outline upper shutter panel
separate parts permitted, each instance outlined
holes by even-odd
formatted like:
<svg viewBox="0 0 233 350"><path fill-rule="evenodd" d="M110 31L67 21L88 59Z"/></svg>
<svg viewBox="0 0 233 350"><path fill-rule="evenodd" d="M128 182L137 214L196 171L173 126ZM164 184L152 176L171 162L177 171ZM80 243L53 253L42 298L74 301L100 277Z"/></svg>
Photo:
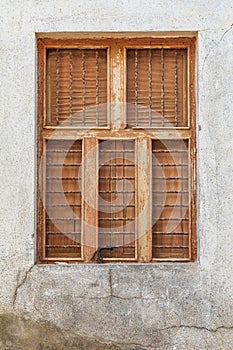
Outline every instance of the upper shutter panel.
<svg viewBox="0 0 233 350"><path fill-rule="evenodd" d="M107 126L107 110L106 106L107 100L107 49L47 49L47 92L46 96L47 100L46 125L57 126L63 126L96 127Z"/></svg>
<svg viewBox="0 0 233 350"><path fill-rule="evenodd" d="M137 126L144 127L183 127L188 126L187 109L187 49L127 49L127 99L128 105L127 112L127 121L128 127L133 127Z"/></svg>

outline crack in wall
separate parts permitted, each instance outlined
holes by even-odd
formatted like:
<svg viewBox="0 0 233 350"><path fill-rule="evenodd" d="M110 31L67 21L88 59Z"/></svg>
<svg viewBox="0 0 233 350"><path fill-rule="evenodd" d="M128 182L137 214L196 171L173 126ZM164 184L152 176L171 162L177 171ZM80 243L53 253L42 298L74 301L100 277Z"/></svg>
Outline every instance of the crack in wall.
<svg viewBox="0 0 233 350"><path fill-rule="evenodd" d="M176 325L170 326L163 328L157 329L157 331L164 331L172 329L177 329L182 328L202 330L215 333L222 329L225 330L233 330L233 326L219 326L215 328L210 328L203 326L190 325L186 325L180 324L181 325Z"/></svg>
<svg viewBox="0 0 233 350"><path fill-rule="evenodd" d="M155 298L143 298L140 293L140 296L124 297L119 296L114 294L113 292L112 279L112 270L113 269L109 268L109 286L110 294L104 297L96 298L95 297L91 298L86 298L89 299L105 299L114 298L124 300L143 299L157 299Z"/></svg>
<svg viewBox="0 0 233 350"><path fill-rule="evenodd" d="M134 342L130 342L118 341L111 339L105 340L105 341L97 336L93 337L89 337L89 336L85 337L84 335L77 335L84 338L85 338L94 343L97 341L105 346L109 344L119 347L117 346L129 347L127 346L134 347L139 347L141 350L145 349L158 349L158 346L155 347L154 344L150 343L145 344ZM232 330L233 326L220 326L216 328L209 328L202 326L188 325L184 325L180 324L182 325L176 325L170 326L163 328L158 328L154 331L157 332L162 332L171 330L188 329L193 329L206 331L215 333L222 329L225 330ZM66 339L65 335L64 337L65 332L63 335L64 339ZM58 329L59 333L60 332L62 330Z"/></svg>
<svg viewBox="0 0 233 350"><path fill-rule="evenodd" d="M13 301L12 305L13 304L12 308L14 311L16 302L18 295L19 289L24 285L27 280L30 273L35 265L34 264L27 270L26 271L21 281L19 281L21 272L19 269L17 276L17 277L16 281L17 280L16 286L13 296Z"/></svg>
<svg viewBox="0 0 233 350"><path fill-rule="evenodd" d="M35 301L33 304L34 309L35 309L42 319L44 319L44 315L42 313L37 307L35 304Z"/></svg>
<svg viewBox="0 0 233 350"><path fill-rule="evenodd" d="M163 328L158 328L154 331L157 332L162 332L172 330L186 329L190 329L201 330L213 333L215 333L221 330L233 330L233 326L219 326L215 328L208 328L204 326L186 325L181 325L183 324L179 325L176 325L170 326ZM121 342L116 342L113 340L108 340L112 343L111 344L126 346L136 346L141 348L139 349L158 349L158 347L154 347L154 345L152 344L142 344L131 342L133 343Z"/></svg>
<svg viewBox="0 0 233 350"><path fill-rule="evenodd" d="M113 296L112 281L112 271L110 267L109 270L109 284L110 292L110 296L107 297L112 297Z"/></svg>
<svg viewBox="0 0 233 350"><path fill-rule="evenodd" d="M233 330L233 326L226 326L222 325L214 328L209 328L204 326L192 325L187 325L179 324L177 325L173 325L162 328L156 328L155 332L162 332L171 330L188 329L193 329L206 331L215 333L221 330ZM105 299L114 298L124 300L130 300L139 299L143 300L150 299L156 299L154 298L144 298L141 296L124 297L118 296L113 294L112 277L112 270L110 267L109 272L109 285L110 295L103 297L76 297L79 299L93 300L98 299ZM20 282L20 276L21 272L19 269L17 276L17 282L15 290L13 296L13 310L15 310L15 306L20 288L25 284L32 270L35 265L32 265L25 273L23 277ZM125 345L147 347L153 348L152 344L147 344L125 343L123 341L122 345ZM43 315L34 303L33 305L35 310L37 311L41 318L43 318Z"/></svg>
<svg viewBox="0 0 233 350"><path fill-rule="evenodd" d="M30 333L34 334L43 334L45 339L50 334L52 343L54 347L50 347L54 349L57 344L62 346L58 348L63 350L62 343L70 345L66 342L71 341L72 345L76 344L82 346L81 349L84 349L84 344L86 344L85 350L94 348L103 349L132 349L136 350L135 347L139 349L161 349L161 343L155 345L155 340L151 343L140 343L136 341L127 342L127 338L121 340L121 341L114 339L104 339L97 335L90 337L90 334L74 334L74 332L69 329L61 328L54 324L43 322L34 321L17 315L12 314L0 315L0 323L10 330L3 334L8 335L4 337L5 341L6 341L14 329L21 329L22 334L26 333L30 339ZM169 334L169 330L176 332L180 329L193 329L197 331L204 331L216 333L221 330L226 331L233 331L233 326L224 326L224 325L214 328L209 328L204 326L188 325L179 324L162 328L158 328L154 330L155 335L160 332L164 333L168 332L167 337L174 337L173 333ZM19 332L14 340L20 344L21 340ZM35 344L36 346L37 341L41 342L41 338L34 338ZM59 335L60 339L55 345L53 342ZM25 340L25 336L22 336L22 345ZM166 335L162 334L162 339ZM3 326L2 330L5 332ZM161 339L159 335L158 340ZM12 326L9 328L9 324ZM93 347L97 345L99 347Z"/></svg>
<svg viewBox="0 0 233 350"><path fill-rule="evenodd" d="M233 22L230 27L225 30L220 39L209 51L206 55L203 62L202 69L202 73L201 75L203 80L204 69L206 62L209 56L214 49L218 46L219 46L222 41L227 33L231 31L233 28Z"/></svg>

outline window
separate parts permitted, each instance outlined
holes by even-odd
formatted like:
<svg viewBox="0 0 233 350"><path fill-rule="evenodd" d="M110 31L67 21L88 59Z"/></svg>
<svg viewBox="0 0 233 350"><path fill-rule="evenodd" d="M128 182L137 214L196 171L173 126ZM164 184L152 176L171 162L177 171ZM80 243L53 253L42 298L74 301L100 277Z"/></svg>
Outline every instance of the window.
<svg viewBox="0 0 233 350"><path fill-rule="evenodd" d="M166 38L134 37L112 34L112 37L97 34L92 38L85 34L66 38L38 37L38 193L37 250L38 262L51 263L60 261L71 262L145 262L168 261L192 261L196 260L195 158L195 37Z"/></svg>

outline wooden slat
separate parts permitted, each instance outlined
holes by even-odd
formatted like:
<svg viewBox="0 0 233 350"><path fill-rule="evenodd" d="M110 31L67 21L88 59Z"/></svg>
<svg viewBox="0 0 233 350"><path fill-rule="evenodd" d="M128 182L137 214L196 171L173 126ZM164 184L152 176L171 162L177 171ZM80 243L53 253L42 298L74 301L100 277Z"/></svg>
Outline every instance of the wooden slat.
<svg viewBox="0 0 233 350"><path fill-rule="evenodd" d="M178 130L173 128L171 129L154 129L148 130L145 134L145 128L139 127L140 128L128 129L127 131L121 130L86 130L68 129L56 129L56 132L54 136L54 130L52 127L51 129L45 128L42 133L43 137L47 139L55 137L61 139L68 139L75 140L78 138L82 138L85 136L91 137L95 137L105 139L117 138L122 139L128 138L130 139L140 137L150 137L151 139L155 139L166 140L170 138L172 139L177 138L178 134L181 139L186 139L190 137L190 129L180 129Z"/></svg>
<svg viewBox="0 0 233 350"><path fill-rule="evenodd" d="M140 48L145 47L149 48L153 47L178 48L185 48L192 45L195 40L195 33L186 32L187 34L176 32L174 36L174 32L167 33L161 32L139 32L141 33L129 32L109 32L105 33L101 32L92 32L88 33L81 32L77 33L45 33L37 34L38 40L42 41L48 48L81 48L105 47L112 46L116 41L119 46L131 47L133 48L137 47Z"/></svg>

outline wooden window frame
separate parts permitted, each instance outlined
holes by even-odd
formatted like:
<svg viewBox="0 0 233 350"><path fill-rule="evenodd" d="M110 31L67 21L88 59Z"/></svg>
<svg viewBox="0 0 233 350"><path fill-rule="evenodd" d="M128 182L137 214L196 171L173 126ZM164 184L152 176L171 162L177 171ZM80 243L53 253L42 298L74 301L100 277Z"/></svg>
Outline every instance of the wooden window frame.
<svg viewBox="0 0 233 350"><path fill-rule="evenodd" d="M152 185L151 180L146 182L141 172L135 175L137 179L136 192L137 210L137 250L135 259L105 259L105 262L143 262L180 261L188 262L197 260L196 215L196 144L195 69L196 42L195 37L156 37L124 35L102 35L93 33L92 37L80 34L76 36L64 38L65 34L57 37L40 34L37 39L38 65L38 85L37 156L38 166L37 187L38 191L37 200L37 263L54 263L60 261L70 263L89 263L92 255L98 247L98 213L83 200L82 229L82 258L47 258L45 252L45 211L40 191L44 196L45 184L45 161L43 156L46 140L52 138L55 130L57 139L82 140L83 144L83 156L85 157L89 150L97 146L98 140L113 139L131 139L135 140L137 163L142 169L151 170L152 164L151 158L146 150L151 151L152 140L163 140L176 138L178 133L180 138L189 141L190 169L190 187L189 240L189 257L184 259L152 259L152 232L151 228L144 234L143 229L145 221L150 228L152 217ZM127 48L187 48L188 93L187 100L189 126L172 128L168 127L150 128L143 129L138 127L126 130L126 112L122 102L126 102L126 52ZM107 79L109 108L108 113L108 126L104 127L88 129L77 127L47 126L46 120L46 50L52 48L106 48L108 52L108 70ZM88 197L88 188L95 186L92 193L96 193L94 200L97 208L98 168L98 154L96 153L96 158L85 164L83 171L83 194ZM146 202L149 214L139 215ZM122 103L122 110L116 112L114 107L114 103ZM38 164L42 164L42 172ZM139 185L141 190L137 193Z"/></svg>

